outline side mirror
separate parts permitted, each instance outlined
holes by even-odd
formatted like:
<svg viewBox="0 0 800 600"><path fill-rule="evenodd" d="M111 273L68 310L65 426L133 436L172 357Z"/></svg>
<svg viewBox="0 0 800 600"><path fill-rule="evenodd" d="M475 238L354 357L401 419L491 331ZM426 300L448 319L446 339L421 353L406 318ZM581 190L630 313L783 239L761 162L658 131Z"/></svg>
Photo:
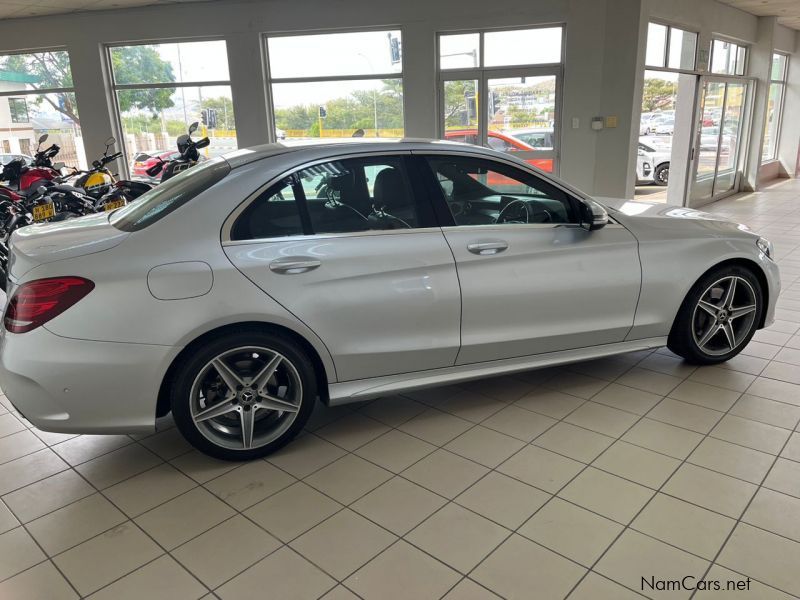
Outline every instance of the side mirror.
<svg viewBox="0 0 800 600"><path fill-rule="evenodd" d="M106 146L109 147L113 146L116 142L116 139L112 136L107 139L105 143Z"/></svg>
<svg viewBox="0 0 800 600"><path fill-rule="evenodd" d="M580 226L589 231L599 230L609 223L609 217L606 209L599 204L592 200L588 200L581 201L580 213Z"/></svg>
<svg viewBox="0 0 800 600"><path fill-rule="evenodd" d="M193 122L189 127L189 129L188 130L190 135L195 131L197 130L199 125L198 122Z"/></svg>
<svg viewBox="0 0 800 600"><path fill-rule="evenodd" d="M66 167L65 163L61 162L56 162L55 164L54 162L53 169L54 169L59 172Z"/></svg>
<svg viewBox="0 0 800 600"><path fill-rule="evenodd" d="M38 139L38 143L41 145L42 144L48 139L49 135L47 133L43 133Z"/></svg>

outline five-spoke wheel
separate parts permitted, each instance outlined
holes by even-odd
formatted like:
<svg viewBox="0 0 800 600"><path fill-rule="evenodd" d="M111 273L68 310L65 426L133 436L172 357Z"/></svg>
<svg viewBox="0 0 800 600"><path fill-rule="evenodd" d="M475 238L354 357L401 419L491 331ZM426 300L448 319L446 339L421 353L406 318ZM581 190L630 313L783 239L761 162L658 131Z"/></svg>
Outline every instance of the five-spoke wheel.
<svg viewBox="0 0 800 600"><path fill-rule="evenodd" d="M176 423L191 442L209 454L228 459L246 459L266 454L281 446L294 437L308 418L316 395L313 367L300 348L284 337L258 333L252 335L237 333L222 338L198 350L186 363L176 381L173 392L172 407Z"/></svg>
<svg viewBox="0 0 800 600"><path fill-rule="evenodd" d="M761 319L763 295L759 281L749 269L737 265L719 269L707 274L697 282L685 299L670 333L668 345L673 352L696 364L712 364L727 360L739 353L754 334Z"/></svg>

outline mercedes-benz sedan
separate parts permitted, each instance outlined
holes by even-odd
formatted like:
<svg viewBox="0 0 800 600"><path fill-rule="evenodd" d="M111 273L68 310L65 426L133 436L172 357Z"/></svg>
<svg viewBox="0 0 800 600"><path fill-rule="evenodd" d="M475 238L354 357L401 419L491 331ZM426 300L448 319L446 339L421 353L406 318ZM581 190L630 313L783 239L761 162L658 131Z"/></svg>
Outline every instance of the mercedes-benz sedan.
<svg viewBox="0 0 800 600"><path fill-rule="evenodd" d="M758 328L771 324L780 283L770 243L739 225L685 208L592 198L510 156L465 144L411 141L258 147L213 159L166 182L123 209L62 223L31 226L16 231L11 240L10 278L0 353L0 386L21 413L36 426L49 431L101 433L151 431L157 417L171 412L183 435L200 450L225 459L249 459L276 450L301 430L318 398L333 405L425 387L669 345L672 350L694 364L720 363L737 354Z"/></svg>

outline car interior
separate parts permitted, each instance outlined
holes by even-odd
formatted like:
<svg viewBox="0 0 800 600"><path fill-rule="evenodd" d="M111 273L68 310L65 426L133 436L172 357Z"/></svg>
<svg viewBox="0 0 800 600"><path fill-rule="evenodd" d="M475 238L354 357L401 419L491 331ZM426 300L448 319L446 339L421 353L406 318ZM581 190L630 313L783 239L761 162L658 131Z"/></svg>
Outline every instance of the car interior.
<svg viewBox="0 0 800 600"><path fill-rule="evenodd" d="M464 157L429 157L429 163L438 180L456 225L480 225L500 223L576 223L572 201L565 192L531 174L498 163Z"/></svg>

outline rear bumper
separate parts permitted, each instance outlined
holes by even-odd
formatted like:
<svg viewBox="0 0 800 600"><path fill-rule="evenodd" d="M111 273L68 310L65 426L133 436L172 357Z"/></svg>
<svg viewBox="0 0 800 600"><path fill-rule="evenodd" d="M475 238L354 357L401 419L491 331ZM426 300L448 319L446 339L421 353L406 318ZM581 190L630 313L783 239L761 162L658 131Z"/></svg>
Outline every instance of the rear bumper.
<svg viewBox="0 0 800 600"><path fill-rule="evenodd" d="M11 334L4 330L0 334L0 387L17 409L35 426L46 431L69 433L132 433L152 431L155 425L156 402L159 386L168 365L177 351L167 346L91 341L60 337L41 327L25 334Z"/></svg>

